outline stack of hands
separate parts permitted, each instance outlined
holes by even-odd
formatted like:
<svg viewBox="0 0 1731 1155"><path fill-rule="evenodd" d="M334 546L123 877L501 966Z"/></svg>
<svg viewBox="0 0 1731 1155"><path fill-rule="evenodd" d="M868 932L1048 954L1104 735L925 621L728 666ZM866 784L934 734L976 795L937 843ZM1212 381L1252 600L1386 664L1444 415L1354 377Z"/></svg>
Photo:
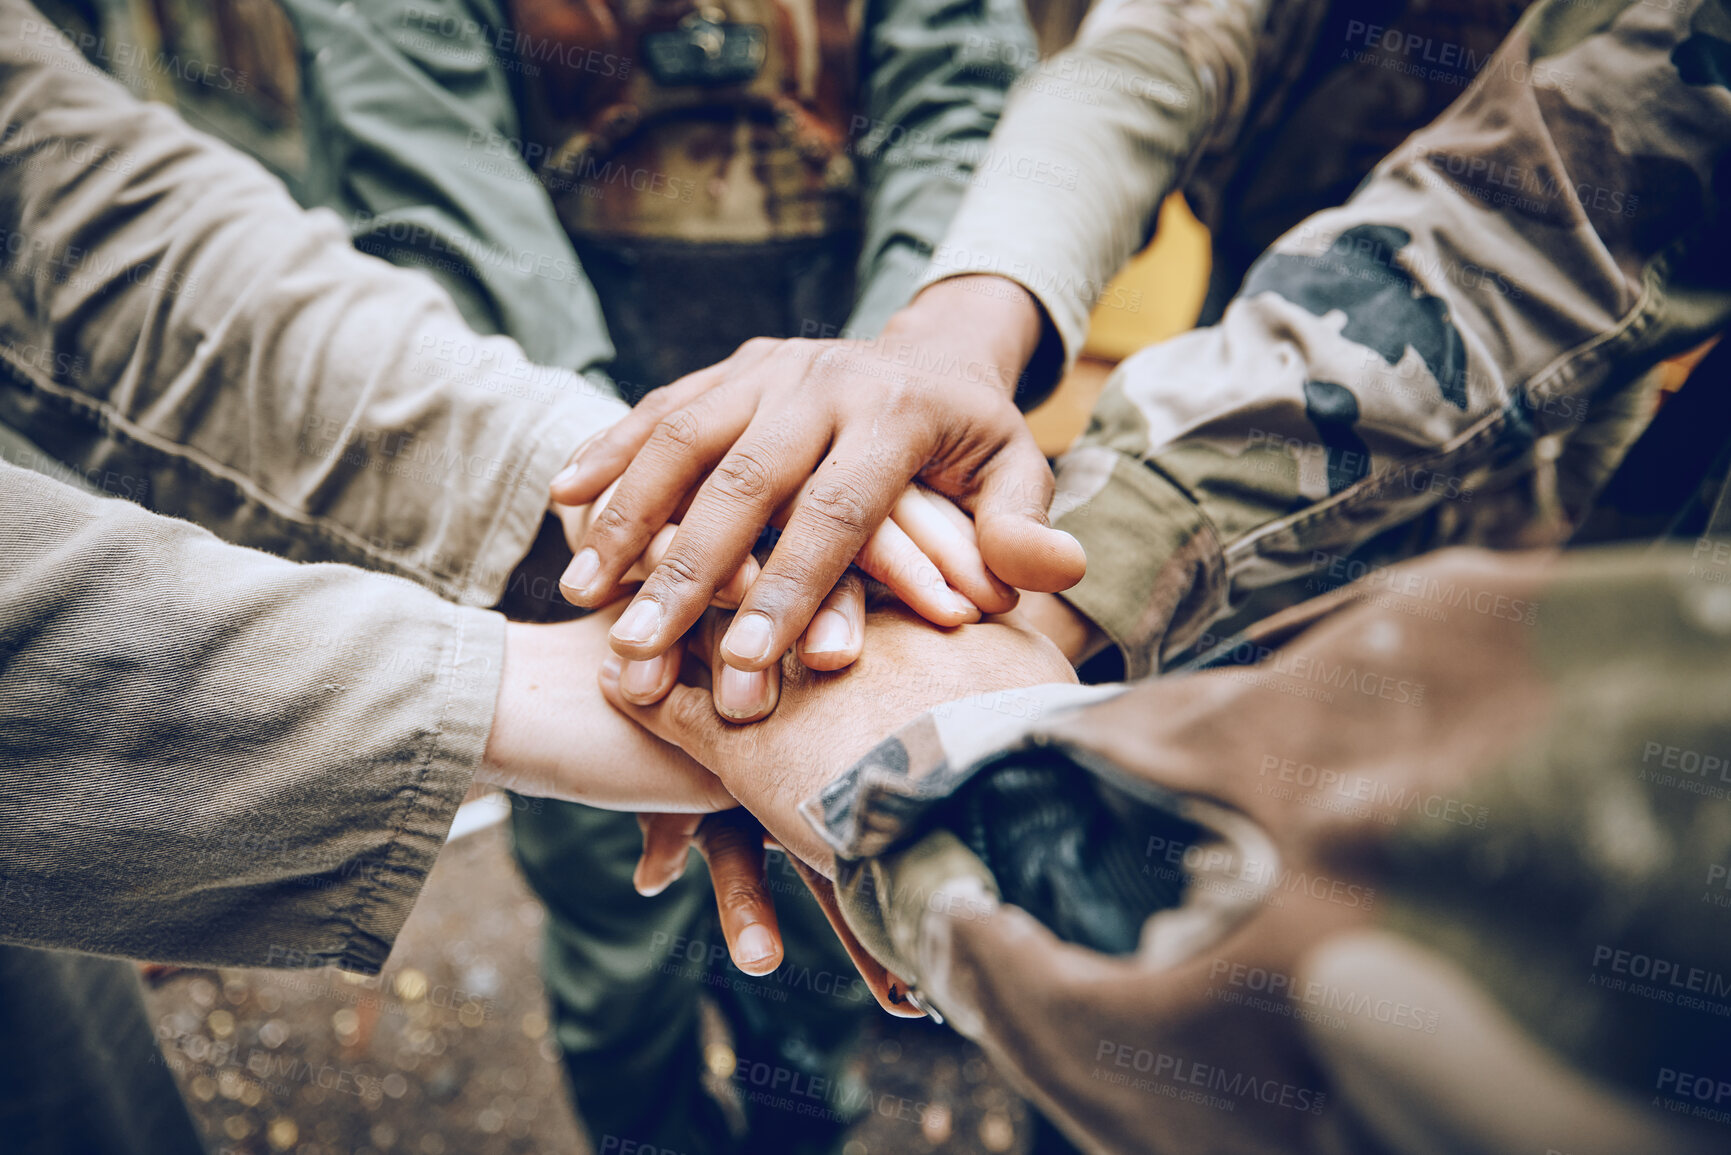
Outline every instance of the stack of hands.
<svg viewBox="0 0 1731 1155"><path fill-rule="evenodd" d="M908 1014L891 978L858 946L839 917L828 882L835 864L796 808L890 733L937 705L976 693L1074 679L1072 661L1089 642L1079 619L1051 594L1079 581L1086 565L1079 543L1046 523L1054 479L1014 402L1015 383L1038 341L1042 320L1032 302L976 292L962 278L930 288L875 341L750 341L731 358L654 393L617 425L584 445L552 484L552 506L573 556L559 585L567 600L595 612L562 625L511 624L487 768L492 782L526 793L639 812L646 836L636 886L653 895L678 878L693 844L707 857L733 961L750 974L770 973L783 957L763 869L765 839L789 851L885 1008ZM767 527L781 532L766 561L753 556ZM958 328L956 313L998 312ZM998 333L993 349L961 336ZM921 319L947 309L943 332ZM911 348L933 372L908 369Z"/></svg>

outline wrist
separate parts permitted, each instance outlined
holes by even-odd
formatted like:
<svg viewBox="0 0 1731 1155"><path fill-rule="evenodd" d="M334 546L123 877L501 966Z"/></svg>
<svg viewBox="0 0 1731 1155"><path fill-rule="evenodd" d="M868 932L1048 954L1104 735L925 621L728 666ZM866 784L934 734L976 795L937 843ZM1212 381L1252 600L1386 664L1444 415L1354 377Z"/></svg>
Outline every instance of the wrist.
<svg viewBox="0 0 1731 1155"><path fill-rule="evenodd" d="M1022 592L1017 611L1024 616L1031 627L1052 641L1074 667L1104 650L1110 643L1108 635L1061 596L1049 593Z"/></svg>
<svg viewBox="0 0 1731 1155"><path fill-rule="evenodd" d="M1040 348L1050 326L1042 306L1025 288L1013 280L993 275L971 274L948 278L927 286L885 325L884 336L917 343L954 346L960 339L969 343L975 356L992 366L996 383L1013 396L1025 368Z"/></svg>
<svg viewBox="0 0 1731 1155"><path fill-rule="evenodd" d="M547 628L507 620L501 662L501 673L493 720L481 762L475 777L477 781L524 793L544 794L546 781L550 776L534 740L541 727L538 717L542 692L543 642L550 636Z"/></svg>

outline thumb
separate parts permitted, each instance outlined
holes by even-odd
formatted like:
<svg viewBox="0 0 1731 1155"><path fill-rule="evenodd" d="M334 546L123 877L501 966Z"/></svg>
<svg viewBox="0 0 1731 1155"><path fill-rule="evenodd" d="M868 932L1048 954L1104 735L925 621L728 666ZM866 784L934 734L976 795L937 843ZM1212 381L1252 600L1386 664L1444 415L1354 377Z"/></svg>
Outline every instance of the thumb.
<svg viewBox="0 0 1731 1155"><path fill-rule="evenodd" d="M1047 511L1054 488L1052 472L1030 436L1017 436L991 459L978 476L976 493L963 506L972 506L981 557L993 574L1016 588L1037 592L1059 592L1078 583L1086 570L1086 558L1081 546L1072 536L1049 525Z"/></svg>
<svg viewBox="0 0 1731 1155"><path fill-rule="evenodd" d="M623 660L610 653L602 663L598 677L604 698L616 709L659 738L682 749L700 764L708 765L716 761L722 743L731 728L716 715L710 690L676 683L666 697L651 705L634 705L623 696L620 682Z"/></svg>

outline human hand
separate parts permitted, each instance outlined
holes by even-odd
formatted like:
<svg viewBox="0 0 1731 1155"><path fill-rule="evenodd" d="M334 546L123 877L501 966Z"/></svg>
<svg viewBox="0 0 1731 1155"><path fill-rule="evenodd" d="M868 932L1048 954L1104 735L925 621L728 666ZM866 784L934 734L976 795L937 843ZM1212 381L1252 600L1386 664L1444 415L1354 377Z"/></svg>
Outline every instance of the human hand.
<svg viewBox="0 0 1731 1155"><path fill-rule="evenodd" d="M498 704L478 780L523 794L585 803L606 808L663 812L689 831L681 847L693 842L697 824L709 818L695 842L707 860L730 953L741 970L757 976L775 970L783 953L773 902L765 883L760 830L715 777L678 749L656 739L608 705L589 671L611 656L605 633L622 606L616 605L579 620L549 625L508 623ZM739 833L746 828L757 833L756 841Z"/></svg>
<svg viewBox="0 0 1731 1155"><path fill-rule="evenodd" d="M798 812L798 806L893 731L936 706L978 693L1076 679L1070 665L1053 644L1009 615L952 630L938 630L899 606L868 613L866 651L854 665L835 673L813 671L786 659L780 664L779 707L763 721L740 727L717 716L711 687L679 683L655 706L633 704L621 691L618 659L601 665L600 686L609 701L656 736L678 745L711 770L785 848L822 874L833 875L832 854ZM686 644L687 659L700 679L722 665L718 652L727 615L711 612Z"/></svg>
<svg viewBox="0 0 1731 1155"><path fill-rule="evenodd" d="M1045 524L1053 478L1012 399L1017 378L1038 341L1041 319L1030 297L1018 303L969 291L961 278L928 288L873 341L753 341L728 360L654 393L611 430L592 441L553 485L553 496L566 503L588 502L618 478L618 489L591 529L572 569L570 597L587 606L604 599L654 535L696 489L666 556L650 575L612 637L616 652L639 661L657 656L687 631L780 510L789 517L781 541L748 593L721 650L727 663L739 670L764 670L786 652L915 477L972 513L984 564L997 579L1027 590L1057 590L1077 582L1086 563L1077 542ZM933 553L945 578L986 610L1008 609L1002 590L977 592ZM1005 312L1033 323L1035 337L1004 321ZM887 583L929 618L928 609L891 579ZM920 528L904 526L907 535L923 547Z"/></svg>
<svg viewBox="0 0 1731 1155"><path fill-rule="evenodd" d="M979 621L983 609L999 613L1016 605L1016 592L989 574L980 558L973 520L947 499L921 486L909 485L890 516L871 535L856 562L862 571L882 582L930 622L948 626ZM800 638L795 652L808 667L818 670L837 670L856 660L862 648L865 611L864 585L851 569L839 579ZM616 586L609 601L628 595L631 586L643 582L670 552L679 524L662 525ZM550 512L559 519L570 553L577 554L598 512L606 507L616 485L585 506L551 502ZM670 687L679 663L675 645L641 664L648 667L627 675L627 685ZM711 606L737 608L761 569L749 553L729 580L713 593ZM572 557L560 586L568 601L579 602L572 576L577 561ZM753 678L762 682L761 670Z"/></svg>
<svg viewBox="0 0 1731 1155"><path fill-rule="evenodd" d="M507 623L500 689L479 778L519 793L584 803L610 809L705 813L738 805L718 779L677 748L657 740L610 707L590 676L573 676L573 671L595 670L611 655L606 632L624 604L620 603L577 620L554 624Z"/></svg>
<svg viewBox="0 0 1731 1155"><path fill-rule="evenodd" d="M635 888L645 896L658 895L682 875L693 846L705 857L716 893L722 928L736 965L755 976L771 973L784 957L773 902L768 888L765 849L776 844L750 812L740 808L709 815L683 814L638 814L645 844L633 878ZM788 862L801 877L824 912L869 989L887 1012L900 1017L920 1017L923 1013L904 996L908 984L892 975L862 946L842 916L832 883L794 856ZM718 875L718 863L728 868Z"/></svg>

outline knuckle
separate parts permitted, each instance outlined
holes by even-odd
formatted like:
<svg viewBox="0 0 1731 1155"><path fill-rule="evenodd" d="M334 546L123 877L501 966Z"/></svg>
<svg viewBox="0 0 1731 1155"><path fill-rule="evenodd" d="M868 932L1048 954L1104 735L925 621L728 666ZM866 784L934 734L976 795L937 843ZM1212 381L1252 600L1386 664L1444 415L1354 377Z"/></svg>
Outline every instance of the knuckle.
<svg viewBox="0 0 1731 1155"><path fill-rule="evenodd" d="M722 460L715 469L713 479L718 491L733 499L745 502L755 502L763 498L770 490L770 475L766 464L751 452L735 451Z"/></svg>
<svg viewBox="0 0 1731 1155"><path fill-rule="evenodd" d="M589 532L591 541L616 539L625 536L629 529L630 519L616 496L614 500L596 512L590 523Z"/></svg>
<svg viewBox="0 0 1731 1155"><path fill-rule="evenodd" d="M647 584L652 584L659 590L671 594L678 594L703 585L703 575L694 561L684 551L672 551L656 566Z"/></svg>
<svg viewBox="0 0 1731 1155"><path fill-rule="evenodd" d="M721 884L717 891L717 897L721 906L730 909L761 906L767 903L767 892L756 878L749 876L731 877Z"/></svg>
<svg viewBox="0 0 1731 1155"><path fill-rule="evenodd" d="M806 504L811 516L818 519L838 536L864 534L871 526L871 512L861 495L863 488L859 479L843 477L823 480L814 485L808 493Z"/></svg>
<svg viewBox="0 0 1731 1155"><path fill-rule="evenodd" d="M750 353L762 353L771 352L784 342L776 338L759 336L748 339L739 346L734 355L739 356Z"/></svg>
<svg viewBox="0 0 1731 1155"><path fill-rule="evenodd" d="M683 732L692 732L714 724L716 717L713 705L702 691L682 691L669 698L666 707L675 726Z"/></svg>
<svg viewBox="0 0 1731 1155"><path fill-rule="evenodd" d="M695 415L687 408L681 408L660 418L653 427L651 441L663 450L677 454L689 453L697 445L699 437L698 422Z"/></svg>

